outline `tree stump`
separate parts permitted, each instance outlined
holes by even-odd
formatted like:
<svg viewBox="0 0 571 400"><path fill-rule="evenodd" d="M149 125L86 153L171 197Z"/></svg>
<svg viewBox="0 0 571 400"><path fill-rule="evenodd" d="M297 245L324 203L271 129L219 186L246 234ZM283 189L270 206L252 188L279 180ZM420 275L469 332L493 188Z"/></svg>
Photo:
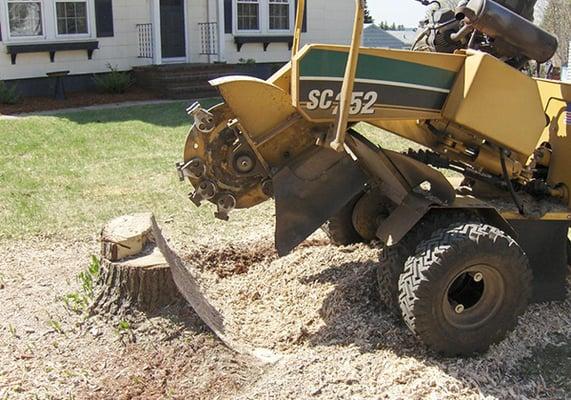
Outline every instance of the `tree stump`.
<svg viewBox="0 0 571 400"><path fill-rule="evenodd" d="M124 314L133 309L148 312L156 309L183 300L172 277L171 269L157 246L152 233L152 214L147 213L120 217L113 220L106 224L101 233L101 268L94 292L94 298L91 308L92 313L99 313L119 315Z"/></svg>

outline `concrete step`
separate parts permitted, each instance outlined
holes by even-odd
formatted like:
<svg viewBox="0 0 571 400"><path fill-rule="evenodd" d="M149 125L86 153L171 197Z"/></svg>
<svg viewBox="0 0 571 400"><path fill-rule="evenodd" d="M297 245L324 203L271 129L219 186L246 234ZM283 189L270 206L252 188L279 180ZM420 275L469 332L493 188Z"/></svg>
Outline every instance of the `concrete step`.
<svg viewBox="0 0 571 400"><path fill-rule="evenodd" d="M271 71L276 69L276 65L261 65L261 66L221 64L178 64L174 65L167 65L135 67L133 70L137 84L142 87L159 93L162 97L176 99L189 99L203 97L209 97L219 95L217 89L210 86L209 81L216 78L232 75L256 75L253 68L261 68L266 72L262 72L260 77L265 78L271 73Z"/></svg>

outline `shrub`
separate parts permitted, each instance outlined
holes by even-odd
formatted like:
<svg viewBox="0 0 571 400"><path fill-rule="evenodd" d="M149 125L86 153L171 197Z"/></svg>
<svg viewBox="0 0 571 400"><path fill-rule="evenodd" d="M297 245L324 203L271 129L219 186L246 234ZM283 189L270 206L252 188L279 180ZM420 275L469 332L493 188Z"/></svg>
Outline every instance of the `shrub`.
<svg viewBox="0 0 571 400"><path fill-rule="evenodd" d="M98 89L106 93L115 94L122 94L126 92L128 88L132 86L134 82L129 72L123 72L119 71L117 67L113 67L112 65L108 64L110 72L99 76L94 76L95 83Z"/></svg>
<svg viewBox="0 0 571 400"><path fill-rule="evenodd" d="M0 81L0 104L15 104L19 101L21 97L17 90L15 86L8 87L4 81Z"/></svg>

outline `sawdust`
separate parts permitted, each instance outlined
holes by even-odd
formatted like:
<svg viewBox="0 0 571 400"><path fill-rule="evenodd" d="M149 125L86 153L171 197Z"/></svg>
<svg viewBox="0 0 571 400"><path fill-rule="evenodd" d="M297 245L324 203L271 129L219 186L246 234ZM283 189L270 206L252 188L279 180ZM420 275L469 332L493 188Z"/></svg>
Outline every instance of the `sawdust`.
<svg viewBox="0 0 571 400"><path fill-rule="evenodd" d="M454 398L561 398L562 388L552 381L547 383L538 375L522 376L520 364L550 343L545 334L555 332L566 337L571 337L570 299L565 302L531 306L516 330L505 340L480 357L469 359L443 359L426 350L399 321L384 311L378 301L375 273L378 250L362 245L339 248L323 244L322 238L318 234L313 245L302 246L290 255L281 259L249 256L253 262L246 271L219 279L214 268L204 268L200 275L201 282L212 302L224 316L227 335L255 347L271 349L282 358L252 386L243 391L240 398L248 399L267 398ZM242 243L239 248L267 249L262 242L254 244Z"/></svg>
<svg viewBox="0 0 571 400"><path fill-rule="evenodd" d="M287 257L276 259L270 237L234 243L230 252L226 243L203 239L184 250L209 297L224 315L228 334L254 346L271 349L280 357L278 361L262 368L255 360L235 354L221 345L188 308L164 311L154 316L132 316L128 332L119 332L114 322L91 319L87 321L65 311L57 296L77 289L76 274L84 268L90 254L98 249L96 243L58 243L50 240L24 243L4 242L0 249L0 270L5 287L0 290L0 398L88 398L304 399L311 398L334 399L471 399L492 398L507 399L565 399L569 397L569 369L568 346L571 335L571 295L566 302L531 306L514 332L484 355L470 359L442 359L424 349L400 322L384 312L377 299L375 273L377 250L365 246L331 247L320 233ZM213 253L204 259L196 256L205 248ZM219 277L219 262L226 266L224 278ZM55 332L53 321L59 322L63 333ZM245 257L240 252L246 249L252 250Z"/></svg>

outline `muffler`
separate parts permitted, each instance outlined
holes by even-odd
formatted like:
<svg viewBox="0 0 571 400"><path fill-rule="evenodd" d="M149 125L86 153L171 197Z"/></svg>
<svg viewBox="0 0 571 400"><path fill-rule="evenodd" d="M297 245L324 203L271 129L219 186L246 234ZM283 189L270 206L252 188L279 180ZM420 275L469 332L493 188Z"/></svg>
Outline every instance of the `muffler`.
<svg viewBox="0 0 571 400"><path fill-rule="evenodd" d="M493 38L497 47L510 52L515 56L522 55L528 58L542 63L547 61L553 57L558 47L557 38L510 10L491 0L467 0L460 3L456 10L456 18Z"/></svg>

